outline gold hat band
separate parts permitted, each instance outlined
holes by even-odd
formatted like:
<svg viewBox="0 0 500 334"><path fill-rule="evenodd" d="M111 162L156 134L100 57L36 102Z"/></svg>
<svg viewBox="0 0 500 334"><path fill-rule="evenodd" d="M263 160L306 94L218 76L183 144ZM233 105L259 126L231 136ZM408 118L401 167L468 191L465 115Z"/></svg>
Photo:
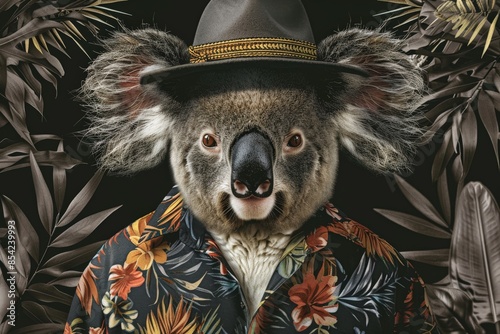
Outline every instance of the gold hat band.
<svg viewBox="0 0 500 334"><path fill-rule="evenodd" d="M273 57L296 58L315 60L317 59L316 49L316 45L310 42L303 41L284 38L245 38L211 43L194 46L189 46L189 52L191 56L190 63L199 63L216 60L228 59L246 57Z"/></svg>

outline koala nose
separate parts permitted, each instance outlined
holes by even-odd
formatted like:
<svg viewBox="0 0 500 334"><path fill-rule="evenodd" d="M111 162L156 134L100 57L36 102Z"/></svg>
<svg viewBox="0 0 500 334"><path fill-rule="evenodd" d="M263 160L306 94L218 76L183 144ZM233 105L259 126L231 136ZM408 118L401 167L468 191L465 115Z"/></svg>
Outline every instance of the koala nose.
<svg viewBox="0 0 500 334"><path fill-rule="evenodd" d="M263 198L271 195L273 190L273 164L274 152L273 147L269 139L259 132L254 131L245 134L238 138L233 144L231 150L232 170L231 181L231 186L233 195L239 198L245 198L251 196Z"/></svg>

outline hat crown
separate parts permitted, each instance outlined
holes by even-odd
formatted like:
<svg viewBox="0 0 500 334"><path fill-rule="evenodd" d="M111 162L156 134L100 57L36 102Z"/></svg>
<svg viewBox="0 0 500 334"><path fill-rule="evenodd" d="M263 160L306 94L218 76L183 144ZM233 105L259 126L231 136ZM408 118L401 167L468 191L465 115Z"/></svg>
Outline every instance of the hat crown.
<svg viewBox="0 0 500 334"><path fill-rule="evenodd" d="M308 16L300 0L211 0L206 7L199 21L193 44L194 46L231 40L260 37L271 38L284 38L315 43Z"/></svg>

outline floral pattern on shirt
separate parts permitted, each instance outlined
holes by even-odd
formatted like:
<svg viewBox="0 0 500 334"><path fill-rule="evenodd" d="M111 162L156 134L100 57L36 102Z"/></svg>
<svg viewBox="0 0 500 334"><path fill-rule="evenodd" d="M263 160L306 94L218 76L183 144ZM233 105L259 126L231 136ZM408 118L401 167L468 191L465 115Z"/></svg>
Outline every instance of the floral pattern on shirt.
<svg viewBox="0 0 500 334"><path fill-rule="evenodd" d="M237 280L212 237L183 204L181 195L175 186L155 211L137 220L105 243L84 271L77 287L66 325L65 333L247 333L383 333L438 333L434 320L426 303L424 284L409 262L400 255L392 246L365 227L349 219L331 204L324 205L294 236L285 250L255 314L247 314L245 300Z"/></svg>

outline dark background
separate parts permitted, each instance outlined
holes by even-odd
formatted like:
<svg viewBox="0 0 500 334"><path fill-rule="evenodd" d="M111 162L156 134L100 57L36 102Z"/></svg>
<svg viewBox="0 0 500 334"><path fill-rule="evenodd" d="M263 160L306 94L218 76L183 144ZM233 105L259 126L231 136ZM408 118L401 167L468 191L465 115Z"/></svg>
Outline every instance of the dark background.
<svg viewBox="0 0 500 334"><path fill-rule="evenodd" d="M47 84L44 91L45 107L44 118L33 111L28 115L29 128L33 134L56 134L64 138L66 152L87 163L69 170L65 206L81 189L95 172L94 159L90 152L90 146L76 134L86 128L85 116L75 98L76 91L85 77L85 68L101 49L90 35L87 42L81 42L91 59L68 41L68 53L72 58L59 57L67 73L59 81L58 93ZM350 216L382 236L400 250L433 249L448 247L445 241L417 235L384 218L373 210L378 207L418 215L417 211L411 206L398 189L393 178L387 175L376 175L362 168L346 154L342 153L341 161L333 203ZM155 209L157 205L173 184L167 158L164 163L152 170L129 177L105 176L89 205L82 213L82 217L118 205L123 206L107 219L90 237L96 241L106 239L141 216ZM193 39L198 19L208 1L204 0L188 1L131 0L107 6L130 15L116 14L127 28L138 28L145 24L174 34L181 38L189 45ZM317 43L328 35L351 26L376 28L386 16L373 16L397 7L395 5L374 0L365 1L303 0L308 13ZM27 168L0 174L1 192L15 201L28 216L30 220L37 221L36 200L30 170ZM428 146L422 148L415 160L415 171L413 175L402 175L431 201L436 201L435 186L430 181L430 164L440 141L438 137ZM484 145L485 149L479 149L469 179L488 180L487 184L492 184L490 179L496 169L496 162L482 159L482 151L488 151L484 159L490 159L487 137L480 137L480 145ZM446 269L414 263L426 281L436 281L446 274ZM495 196L499 198L500 184L493 182ZM101 36L106 37L109 30L102 27ZM50 181L50 169L42 169Z"/></svg>

